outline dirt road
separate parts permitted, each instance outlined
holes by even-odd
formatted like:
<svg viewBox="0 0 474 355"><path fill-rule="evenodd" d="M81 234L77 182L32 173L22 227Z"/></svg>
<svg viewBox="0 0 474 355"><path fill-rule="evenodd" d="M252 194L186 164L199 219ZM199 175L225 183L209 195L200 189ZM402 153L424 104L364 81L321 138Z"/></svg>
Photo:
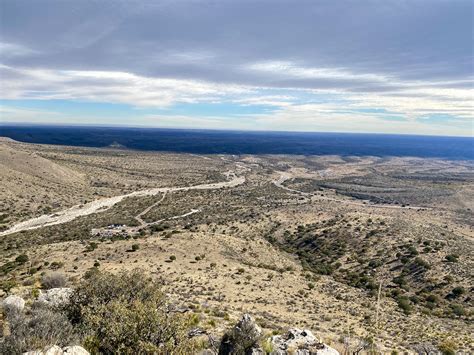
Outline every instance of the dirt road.
<svg viewBox="0 0 474 355"><path fill-rule="evenodd" d="M363 207L383 208L390 209L404 209L423 210L427 210L431 209L430 207L412 206L386 205L388 204L376 204L366 200L362 201L357 201L346 199L339 199L326 196L321 196L314 193L310 193L301 191L287 187L288 186L283 185L284 182L291 179L295 177L290 172L282 171L279 174L279 178L272 181L274 185L280 188L290 192L299 194L310 198L315 197L321 200L332 201L352 205Z"/></svg>
<svg viewBox="0 0 474 355"><path fill-rule="evenodd" d="M0 236L2 236L18 232L28 230L69 222L79 217L107 210L124 199L130 197L151 196L163 193L164 194L177 191L200 190L206 190L219 189L237 186L245 182L245 176L238 176L231 172L227 172L226 175L229 179L228 181L216 183L204 184L187 187L172 187L158 188L142 190L127 194L97 200L81 205L77 205L63 211L30 219L26 221L19 223L0 233Z"/></svg>

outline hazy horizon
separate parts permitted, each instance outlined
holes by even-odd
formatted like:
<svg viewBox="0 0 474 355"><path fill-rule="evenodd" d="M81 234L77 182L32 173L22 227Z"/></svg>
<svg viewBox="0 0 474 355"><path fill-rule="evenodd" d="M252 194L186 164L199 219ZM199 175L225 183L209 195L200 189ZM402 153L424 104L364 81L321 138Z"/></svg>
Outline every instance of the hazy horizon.
<svg viewBox="0 0 474 355"><path fill-rule="evenodd" d="M311 134L330 134L353 135L378 135L401 136L411 136L449 138L465 138L474 139L473 135L454 135L411 133L397 133L345 131L309 131L287 130L255 129L237 129L215 128L183 127L174 127L143 125L122 124L80 123L59 123L37 122L0 122L0 127L4 126L7 127L71 127L112 128L148 129L165 130L188 131L242 132L255 133L266 133ZM0 137L3 135L0 129Z"/></svg>

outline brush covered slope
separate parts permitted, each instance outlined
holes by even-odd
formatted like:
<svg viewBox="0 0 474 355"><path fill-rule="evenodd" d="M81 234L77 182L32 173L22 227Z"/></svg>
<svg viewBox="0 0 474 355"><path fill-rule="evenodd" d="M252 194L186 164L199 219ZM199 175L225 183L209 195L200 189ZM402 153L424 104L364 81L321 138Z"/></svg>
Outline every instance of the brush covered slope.
<svg viewBox="0 0 474 355"><path fill-rule="evenodd" d="M2 299L14 293L33 303L44 290L43 279L54 272L63 275L69 287L75 288L92 269L114 274L139 268L162 285L161 290L177 309L186 309L198 326L219 338L246 313L250 313L266 333L284 334L289 327L309 329L326 344L343 352L351 344L370 343L377 352L414 351L422 346L473 352L472 326L473 306L472 302L474 167L472 162L429 159L325 156L245 155L201 155L140 152L109 148L103 149L37 145L3 141L1 145L1 199L0 278ZM70 217L56 224L34 223L35 218L50 220L57 215ZM115 198L93 210L89 204Z"/></svg>

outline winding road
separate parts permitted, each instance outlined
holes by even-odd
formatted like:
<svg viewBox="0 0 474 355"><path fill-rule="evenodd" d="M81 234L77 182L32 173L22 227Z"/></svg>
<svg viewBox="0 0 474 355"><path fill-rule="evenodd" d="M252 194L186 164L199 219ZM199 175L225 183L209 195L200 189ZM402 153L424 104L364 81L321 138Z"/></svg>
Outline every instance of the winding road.
<svg viewBox="0 0 474 355"><path fill-rule="evenodd" d="M383 204L379 204L373 203L365 200L361 202L347 199L339 199L326 196L318 196L314 193L306 192L290 188L282 184L285 182L295 177L291 173L284 171L280 171L278 179L272 181L274 185L280 188L290 192L299 194L303 196L307 196L310 198L315 196L321 200L333 201L336 202L363 207L381 208L392 209L402 209L425 210L430 210L430 207L414 206L404 206Z"/></svg>
<svg viewBox="0 0 474 355"><path fill-rule="evenodd" d="M233 172L228 172L225 174L230 180L223 182L197 185L186 187L172 187L156 188L137 191L127 194L97 200L81 205L77 205L65 210L52 214L44 215L21 222L0 233L0 237L10 234L69 222L79 217L107 210L124 199L131 197L152 196L162 193L166 194L171 192L195 190L208 190L219 189L238 186L245 182L245 176L238 176ZM146 212L138 216L140 219ZM197 212L193 209L192 213Z"/></svg>

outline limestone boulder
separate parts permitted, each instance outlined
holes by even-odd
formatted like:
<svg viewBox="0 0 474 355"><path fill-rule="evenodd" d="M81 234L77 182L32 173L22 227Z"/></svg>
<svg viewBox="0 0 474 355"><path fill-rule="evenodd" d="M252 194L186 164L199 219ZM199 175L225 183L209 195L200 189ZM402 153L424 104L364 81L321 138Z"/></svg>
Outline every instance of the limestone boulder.
<svg viewBox="0 0 474 355"><path fill-rule="evenodd" d="M15 295L10 295L3 300L2 305L3 309L7 312L16 311L20 312L24 309L25 305L25 302L23 298L19 296Z"/></svg>
<svg viewBox="0 0 474 355"><path fill-rule="evenodd" d="M338 351L328 346L321 342L313 335L311 331L305 329L291 328L286 334L274 336L271 339L272 349L273 347L272 355L284 355L288 354L303 355L339 355Z"/></svg>
<svg viewBox="0 0 474 355"><path fill-rule="evenodd" d="M67 304L71 295L73 291L71 288L52 288L40 294L37 300L40 303L46 304L46 305L54 307L61 306Z"/></svg>

